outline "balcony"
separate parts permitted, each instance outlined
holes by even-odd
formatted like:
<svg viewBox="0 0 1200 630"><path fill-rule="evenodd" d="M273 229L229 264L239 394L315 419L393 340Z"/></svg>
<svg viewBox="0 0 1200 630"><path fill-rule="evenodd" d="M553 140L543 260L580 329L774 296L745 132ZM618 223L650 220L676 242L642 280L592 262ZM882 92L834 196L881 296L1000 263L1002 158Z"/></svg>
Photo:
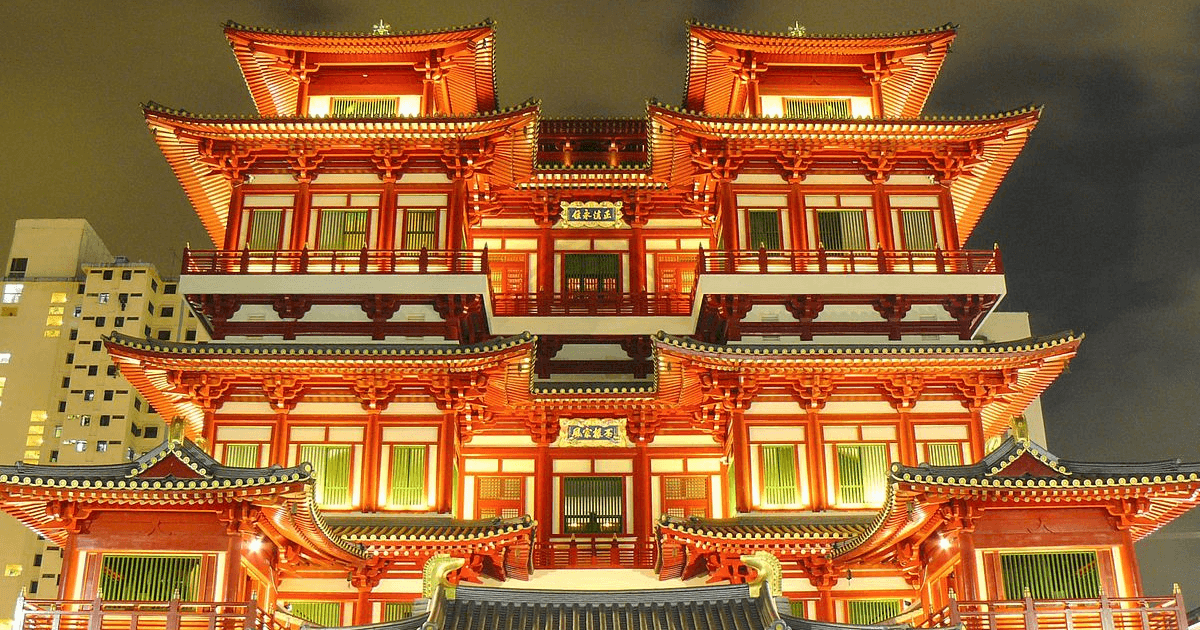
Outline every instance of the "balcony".
<svg viewBox="0 0 1200 630"><path fill-rule="evenodd" d="M650 542L641 543L631 538L598 538L586 537L581 539L573 538L534 543L534 569L622 568L635 568L648 569L654 566L654 544Z"/></svg>
<svg viewBox="0 0 1200 630"><path fill-rule="evenodd" d="M12 628L22 630L83 630L91 628L109 630L199 630L203 629L242 630L293 630L299 626L295 619L277 618L259 609L256 602L191 602L176 599L164 602L83 600L42 600L18 598Z"/></svg>
<svg viewBox="0 0 1200 630"><path fill-rule="evenodd" d="M1187 630L1187 612L1181 595L1177 589L1172 597L1111 598L1102 595L1097 599L1034 600L1027 591L1024 599L1004 601L957 601L951 591L950 605L915 626L925 628L961 626L965 630Z"/></svg>

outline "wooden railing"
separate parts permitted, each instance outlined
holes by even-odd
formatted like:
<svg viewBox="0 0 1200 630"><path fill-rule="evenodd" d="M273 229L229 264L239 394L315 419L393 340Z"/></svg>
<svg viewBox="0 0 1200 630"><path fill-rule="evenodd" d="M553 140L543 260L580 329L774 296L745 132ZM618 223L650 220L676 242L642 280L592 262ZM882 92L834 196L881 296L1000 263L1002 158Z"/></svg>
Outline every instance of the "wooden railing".
<svg viewBox="0 0 1200 630"><path fill-rule="evenodd" d="M1177 587L1174 595L1169 597L1113 598L1102 595L1097 599L1034 600L1027 590L1024 599L1003 601L958 601L951 592L950 605L914 625L925 628L962 626L966 630L1187 630L1187 612Z"/></svg>
<svg viewBox="0 0 1200 630"><path fill-rule="evenodd" d="M654 564L654 544L649 542L641 543L633 539L625 538L585 537L534 543L534 566L539 569L590 568L652 568Z"/></svg>
<svg viewBox="0 0 1200 630"><path fill-rule="evenodd" d="M13 628L19 630L294 630L297 625L279 621L272 615L258 609L256 602L192 602L175 599L164 602L86 600L35 600L18 597Z"/></svg>
<svg viewBox="0 0 1200 630"><path fill-rule="evenodd" d="M778 251L761 249L757 251L724 252L720 251L701 251L698 256L698 274L768 273L791 274L811 273L954 274L1000 274L1004 272L998 249L978 251L898 251L882 250L836 251L820 249L816 250L786 250Z"/></svg>
<svg viewBox="0 0 1200 630"><path fill-rule="evenodd" d="M451 274L488 274L487 250L444 251L440 250L307 250L184 250L182 274L426 274L430 273Z"/></svg>
<svg viewBox="0 0 1200 630"><path fill-rule="evenodd" d="M691 315L692 299L691 294L667 293L584 293L572 294L550 293L531 293L527 294L497 294L493 296L493 311L496 316L683 316Z"/></svg>

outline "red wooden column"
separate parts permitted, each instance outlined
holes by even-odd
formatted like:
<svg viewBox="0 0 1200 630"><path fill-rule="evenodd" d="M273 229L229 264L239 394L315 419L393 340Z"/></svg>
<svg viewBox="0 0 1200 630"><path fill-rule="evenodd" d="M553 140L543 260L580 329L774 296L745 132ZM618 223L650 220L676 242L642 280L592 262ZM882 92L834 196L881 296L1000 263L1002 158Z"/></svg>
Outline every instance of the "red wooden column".
<svg viewBox="0 0 1200 630"><path fill-rule="evenodd" d="M364 428L363 461L363 476L361 506L362 512L374 512L379 510L380 506L379 502L380 486L387 477L387 471L381 470L381 446L382 438L379 420L380 414L379 410L367 411L367 422Z"/></svg>
<svg viewBox="0 0 1200 630"><path fill-rule="evenodd" d="M538 525L536 529L535 554L539 545L549 542L551 530L555 528L552 519L552 504L554 500L552 477L552 461L549 447L551 440L539 439L535 436L537 444L534 485L534 517Z"/></svg>
<svg viewBox="0 0 1200 630"><path fill-rule="evenodd" d="M750 457L749 434L743 412L739 410L731 410L729 414L732 459L734 466L736 492L735 499L735 506L738 512L747 513L752 511L751 498Z"/></svg>
<svg viewBox="0 0 1200 630"><path fill-rule="evenodd" d="M377 250L390 251L395 249L396 241L397 215L397 204L396 181L395 177L388 177L384 179L380 202L380 210L376 243Z"/></svg>
<svg viewBox="0 0 1200 630"><path fill-rule="evenodd" d="M648 283L644 227L647 221L646 209L638 205L629 213L625 216L625 221L631 228L629 237L630 257L630 268L629 272L630 284L629 291L635 294L647 291Z"/></svg>
<svg viewBox="0 0 1200 630"><path fill-rule="evenodd" d="M830 507L831 503L829 499L824 477L825 465L824 439L819 418L819 408L809 408L807 412L805 444L807 452L809 465L807 471L808 475L810 506L815 510L823 510Z"/></svg>
<svg viewBox="0 0 1200 630"><path fill-rule="evenodd" d="M873 195L873 203L878 246L885 250L895 250L899 246L893 235L891 210L883 181L875 181Z"/></svg>
<svg viewBox="0 0 1200 630"><path fill-rule="evenodd" d="M458 424L455 411L449 410L444 413L442 426L439 431L437 471L438 484L435 511L443 514L450 513L453 507L454 489L451 482L454 478L454 464L456 460L458 450L457 445L458 441L456 429Z"/></svg>
<svg viewBox="0 0 1200 630"><path fill-rule="evenodd" d="M292 213L289 242L285 244L285 249L298 250L303 249L307 246L309 219L309 215L311 206L310 183L308 179L301 179L298 185Z"/></svg>
<svg viewBox="0 0 1200 630"><path fill-rule="evenodd" d="M226 225L223 243L215 243L213 244L227 250L238 250L242 221L242 208L244 197L243 180L239 177L231 180L232 189L227 214Z"/></svg>
<svg viewBox="0 0 1200 630"><path fill-rule="evenodd" d="M534 285L529 287L531 291L540 295L547 295L554 292L554 242L552 228L558 216L558 210L553 204L553 200L543 200L543 205L535 214L535 219L539 228L538 237L536 275Z"/></svg>
<svg viewBox="0 0 1200 630"><path fill-rule="evenodd" d="M635 562L641 558L641 551L653 537L653 526L654 512L652 502L652 481L650 471L650 461L647 443L639 441L636 445L632 482L636 486L632 489L634 493L633 518L635 526L637 550L635 552Z"/></svg>
<svg viewBox="0 0 1200 630"><path fill-rule="evenodd" d="M226 550L226 572L224 585L217 584L214 593L218 601L238 601L242 596L241 590L244 573L241 560L243 552L244 539L240 533L236 532L228 536L228 542Z"/></svg>
<svg viewBox="0 0 1200 630"><path fill-rule="evenodd" d="M939 192L939 210L944 236L944 241L942 249L949 251L957 251L960 247L956 219L954 214L953 201L950 193L949 182L945 182Z"/></svg>
<svg viewBox="0 0 1200 630"><path fill-rule="evenodd" d="M716 194L717 211L721 227L724 250L728 253L736 252L739 248L738 217L736 201L736 196L733 190L731 180L727 178L718 179Z"/></svg>
<svg viewBox="0 0 1200 630"><path fill-rule="evenodd" d="M796 178L790 178L787 197L788 209L791 250L800 250L815 249L815 245L810 245L807 218L804 205L804 199L801 187L802 177Z"/></svg>
<svg viewBox="0 0 1200 630"><path fill-rule="evenodd" d="M960 528L957 538L960 560L959 569L955 572L958 582L956 591L960 600L965 601L977 601L981 598L977 588L979 572L979 568L976 559L976 551L972 533Z"/></svg>

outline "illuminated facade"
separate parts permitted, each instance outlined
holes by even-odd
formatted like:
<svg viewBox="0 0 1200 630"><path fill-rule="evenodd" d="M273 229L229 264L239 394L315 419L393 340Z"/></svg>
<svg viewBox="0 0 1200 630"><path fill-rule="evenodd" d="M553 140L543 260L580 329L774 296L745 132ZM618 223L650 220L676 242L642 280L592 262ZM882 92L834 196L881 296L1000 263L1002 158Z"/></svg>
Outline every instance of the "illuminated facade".
<svg viewBox="0 0 1200 630"><path fill-rule="evenodd" d="M951 27L876 36L793 36L691 25L683 107L651 102L644 119L544 120L535 102L499 109L493 78L494 30L487 24L412 34L301 34L227 25L225 31L258 109L258 116L200 116L151 104L144 109L149 128L217 247L185 252L180 289L208 325L212 343L187 344L115 334L106 347L122 372L164 417L178 418L176 439L122 468L0 468L5 509L68 549L62 598L180 599L243 602L246 617L281 606L326 626L406 618L418 599L449 626L447 586L476 581L506 588L668 588L713 581L748 583L788 599L788 613L827 622L874 623L896 618L942 626L993 609L983 601L1010 600L1022 624L1042 613L1021 598L1096 600L1095 615L1114 614L1109 597L1127 598L1129 610L1177 623L1178 598L1146 598L1131 545L1196 503L1200 467L1177 464L1105 466L1059 460L1029 440L1045 441L1036 399L1073 358L1081 339L1069 334L1031 337L1024 316L995 310L1006 290L999 249L969 250L965 243L1039 118L1036 108L970 118L925 118L922 107L956 34ZM152 533L129 542L131 522Z"/></svg>

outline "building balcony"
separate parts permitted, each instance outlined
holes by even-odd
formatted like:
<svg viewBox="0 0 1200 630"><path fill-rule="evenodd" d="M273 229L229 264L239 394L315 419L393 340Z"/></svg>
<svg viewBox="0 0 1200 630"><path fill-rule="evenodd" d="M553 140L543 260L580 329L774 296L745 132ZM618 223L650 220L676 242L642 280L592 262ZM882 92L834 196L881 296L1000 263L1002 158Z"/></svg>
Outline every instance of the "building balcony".
<svg viewBox="0 0 1200 630"><path fill-rule="evenodd" d="M966 630L1187 630L1187 612L1181 595L1177 589L1171 597L1109 598L1102 595L1096 599L1071 599L1035 600L1026 592L1025 599L1002 601L958 601L951 591L950 606L914 625L923 628L946 627L960 627Z"/></svg>
<svg viewBox="0 0 1200 630"><path fill-rule="evenodd" d="M640 543L634 538L573 537L569 539L554 540L534 543L534 569L624 568L650 569L654 567L655 555L654 543L648 542Z"/></svg>
<svg viewBox="0 0 1200 630"><path fill-rule="evenodd" d="M282 615L271 615L259 609L256 602L194 602L175 599L168 601L106 601L98 598L93 600L57 600L25 599L19 596L12 628L19 630L33 630L102 628L106 630L165 629L201 629L224 628L242 630L297 630L301 620Z"/></svg>

